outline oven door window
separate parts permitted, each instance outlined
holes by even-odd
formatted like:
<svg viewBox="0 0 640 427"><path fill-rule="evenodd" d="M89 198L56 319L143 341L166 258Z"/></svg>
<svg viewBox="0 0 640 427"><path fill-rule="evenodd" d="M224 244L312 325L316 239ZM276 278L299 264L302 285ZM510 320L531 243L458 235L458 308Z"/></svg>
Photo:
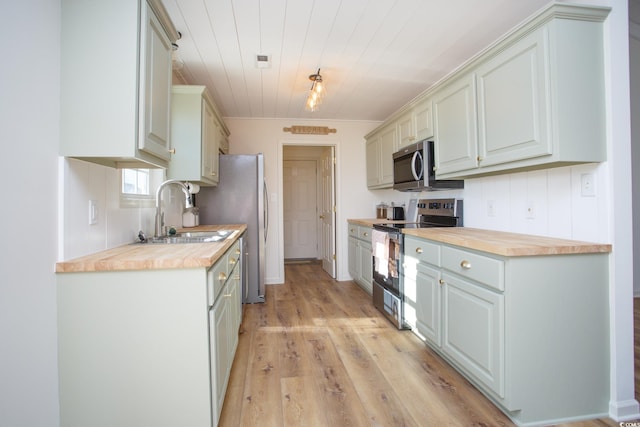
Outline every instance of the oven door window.
<svg viewBox="0 0 640 427"><path fill-rule="evenodd" d="M389 244L388 257L386 260L381 258L374 257L373 262L373 272L374 280L382 286L397 296L400 296L400 264L401 248L399 239L395 238L389 238Z"/></svg>

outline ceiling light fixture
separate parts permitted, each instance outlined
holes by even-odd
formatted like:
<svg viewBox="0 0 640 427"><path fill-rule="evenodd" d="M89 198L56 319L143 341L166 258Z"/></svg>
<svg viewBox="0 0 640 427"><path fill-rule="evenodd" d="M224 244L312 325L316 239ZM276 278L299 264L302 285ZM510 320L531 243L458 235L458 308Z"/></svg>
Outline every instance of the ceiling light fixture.
<svg viewBox="0 0 640 427"><path fill-rule="evenodd" d="M319 68L316 74L309 75L309 79L313 82L308 96L306 101L305 108L308 111L313 112L318 110L319 104L321 104L323 98L326 93L326 89L321 75L320 74L320 70Z"/></svg>

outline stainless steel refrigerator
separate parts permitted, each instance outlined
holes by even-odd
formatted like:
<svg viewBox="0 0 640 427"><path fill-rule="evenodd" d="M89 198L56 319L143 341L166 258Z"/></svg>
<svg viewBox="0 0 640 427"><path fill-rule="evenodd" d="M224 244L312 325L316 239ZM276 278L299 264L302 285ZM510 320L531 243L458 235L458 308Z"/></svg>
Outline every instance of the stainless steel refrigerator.
<svg viewBox="0 0 640 427"><path fill-rule="evenodd" d="M265 301L265 248L268 229L268 194L264 177L264 158L262 154L256 155L220 155L219 164L219 181L217 187L202 187L200 191L196 196L196 204L199 208L200 218L200 224L247 224L247 230L244 237L245 255L242 260L245 261L243 291L243 303L259 303Z"/></svg>

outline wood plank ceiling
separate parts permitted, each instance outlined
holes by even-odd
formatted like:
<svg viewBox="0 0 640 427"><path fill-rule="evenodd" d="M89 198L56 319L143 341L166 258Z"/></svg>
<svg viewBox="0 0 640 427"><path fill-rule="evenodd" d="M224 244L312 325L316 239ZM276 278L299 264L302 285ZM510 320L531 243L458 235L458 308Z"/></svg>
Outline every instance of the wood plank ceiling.
<svg viewBox="0 0 640 427"><path fill-rule="evenodd" d="M184 83L206 85L225 117L340 119L382 121L399 108L547 3L547 0L225 0L162 0L182 38L175 56L185 65L177 72ZM318 111L311 113L303 109L312 82L307 78L320 68L328 93ZM269 68L257 68L255 55L269 55Z"/></svg>

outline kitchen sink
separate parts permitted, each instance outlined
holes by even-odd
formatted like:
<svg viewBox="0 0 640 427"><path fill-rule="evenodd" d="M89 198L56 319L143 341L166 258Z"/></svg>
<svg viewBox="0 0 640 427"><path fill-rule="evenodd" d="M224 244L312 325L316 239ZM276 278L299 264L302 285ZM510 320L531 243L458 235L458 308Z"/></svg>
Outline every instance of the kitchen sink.
<svg viewBox="0 0 640 427"><path fill-rule="evenodd" d="M216 231L200 231L177 233L178 234L156 237L151 237L144 241L138 243L164 244L205 243L210 242L216 242L233 237L237 232L237 230L220 230Z"/></svg>

